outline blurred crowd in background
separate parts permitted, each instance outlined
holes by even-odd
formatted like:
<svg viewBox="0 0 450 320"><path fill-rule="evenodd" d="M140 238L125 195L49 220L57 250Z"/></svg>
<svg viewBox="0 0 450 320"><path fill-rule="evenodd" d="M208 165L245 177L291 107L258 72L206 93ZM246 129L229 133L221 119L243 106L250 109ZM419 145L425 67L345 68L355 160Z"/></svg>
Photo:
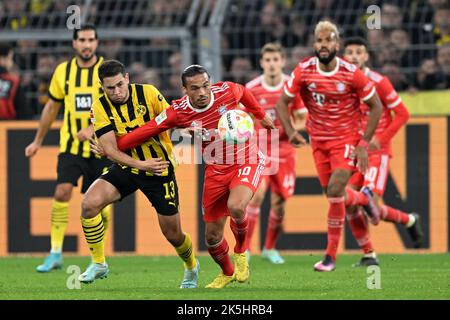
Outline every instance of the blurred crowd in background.
<svg viewBox="0 0 450 320"><path fill-rule="evenodd" d="M319 20L328 19L338 24L342 37L358 35L367 39L371 55L370 67L388 76L398 91L450 89L450 5L448 0L395 0L389 1L345 0L231 0L226 12L222 29L221 49L224 79L244 84L259 74L259 49L268 41L278 41L286 48L287 58L286 73L290 73L299 61L314 53L312 47L314 26ZM97 1L39 0L0 0L0 33L31 30L66 29L67 7L75 3L86 12L86 22L93 23L99 28L166 27L185 26L192 0L119 0L115 1L101 0ZM179 41L160 38L132 40L121 38L104 40L100 38L99 53L107 58L117 59L126 64L132 82L154 84L164 93L168 101L182 96L180 74L184 66ZM49 82L57 64L69 58L73 54L70 41L19 40L14 42L14 64L9 71L20 76L20 93L24 95L29 111L23 118L38 118L46 101ZM367 29L367 22L371 14L366 11L371 4L380 7L381 29ZM198 62L197 43L193 42L193 62ZM214 0L203 0L200 7L207 5L213 8Z"/></svg>

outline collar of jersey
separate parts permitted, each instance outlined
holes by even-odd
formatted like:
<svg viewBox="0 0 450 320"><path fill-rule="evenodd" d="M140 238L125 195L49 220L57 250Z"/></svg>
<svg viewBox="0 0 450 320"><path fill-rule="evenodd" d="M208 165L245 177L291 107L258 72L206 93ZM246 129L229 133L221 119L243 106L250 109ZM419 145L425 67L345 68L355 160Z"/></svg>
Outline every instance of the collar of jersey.
<svg viewBox="0 0 450 320"><path fill-rule="evenodd" d="M75 59L75 63L77 68L82 69L89 69L94 68L100 61L100 59L101 57L97 55L96 54L97 60L92 66L88 67L81 67L79 66L75 56L73 59Z"/></svg>
<svg viewBox="0 0 450 320"><path fill-rule="evenodd" d="M339 69L340 61L341 60L337 57L336 56L337 61L335 69L331 71L327 72L320 69L320 63L318 58L316 56L316 68L318 73L325 76L332 76L336 74Z"/></svg>
<svg viewBox="0 0 450 320"><path fill-rule="evenodd" d="M187 104L188 107L192 110L196 112L204 112L211 108L214 103L215 99L214 94L211 90L211 100L207 107L201 109L192 107L191 103L190 102L189 96L186 96Z"/></svg>
<svg viewBox="0 0 450 320"><path fill-rule="evenodd" d="M264 77L264 75L261 75L261 83L263 88L268 91L271 92L279 91L283 86L285 81L286 77L283 73L282 75L282 81L278 84L274 86L272 86L265 82Z"/></svg>

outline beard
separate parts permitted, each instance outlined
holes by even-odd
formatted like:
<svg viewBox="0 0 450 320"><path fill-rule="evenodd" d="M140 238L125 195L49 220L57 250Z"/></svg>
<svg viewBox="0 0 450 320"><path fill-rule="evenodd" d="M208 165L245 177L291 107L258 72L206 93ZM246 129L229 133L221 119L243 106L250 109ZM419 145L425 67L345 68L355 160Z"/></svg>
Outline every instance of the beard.
<svg viewBox="0 0 450 320"><path fill-rule="evenodd" d="M92 59L95 54L95 52L92 52L88 55L83 55L83 53L77 52L77 56L82 60L86 62Z"/></svg>
<svg viewBox="0 0 450 320"><path fill-rule="evenodd" d="M319 51L315 51L315 54L316 56L322 64L327 65L334 59L337 53L337 51L335 50L331 51L330 51L328 56L326 57L321 57Z"/></svg>

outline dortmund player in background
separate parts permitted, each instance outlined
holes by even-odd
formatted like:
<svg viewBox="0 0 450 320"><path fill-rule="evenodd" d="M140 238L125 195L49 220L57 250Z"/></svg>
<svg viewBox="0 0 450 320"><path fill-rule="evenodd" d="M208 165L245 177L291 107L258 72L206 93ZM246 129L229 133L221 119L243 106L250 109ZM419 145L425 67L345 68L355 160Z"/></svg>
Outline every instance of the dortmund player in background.
<svg viewBox="0 0 450 320"><path fill-rule="evenodd" d="M104 154L115 162L106 173L94 182L88 190L83 201L81 222L93 262L79 278L81 282L87 283L106 277L109 271L104 254L104 227L100 212L105 206L122 199L140 189L156 210L161 231L174 248L179 256L184 261L185 271L180 288L196 288L200 266L195 256L190 236L182 231L180 219L178 189L174 171L177 163L172 155L173 148L168 131L162 132L125 153L117 148L116 138L144 125L163 112L170 105L153 85L130 84L128 75L122 63L113 59L102 63L99 69L99 77L105 94L95 101L92 106L93 122L96 136Z"/></svg>
<svg viewBox="0 0 450 320"><path fill-rule="evenodd" d="M68 209L73 189L77 184L78 179L83 176L82 192L84 193L92 182L111 164L107 159L100 159L91 152L89 141L93 134L93 127L90 123L90 111L92 102L97 99L101 91L98 75L98 67L104 59L96 55L98 40L95 26L87 24L78 29L74 30L72 45L75 52L75 57L58 65L54 73L50 84L49 93L50 98L43 110L38 129L33 142L26 147L25 152L26 157L32 157L38 152L49 129L56 118L61 106L64 105L64 120L60 132L60 152L58 156L57 175L57 182L52 206L51 221L51 251L43 263L35 269L39 272L48 272L62 267L63 262L62 251L64 236L69 216ZM103 224L107 230L110 212L109 206L102 211Z"/></svg>

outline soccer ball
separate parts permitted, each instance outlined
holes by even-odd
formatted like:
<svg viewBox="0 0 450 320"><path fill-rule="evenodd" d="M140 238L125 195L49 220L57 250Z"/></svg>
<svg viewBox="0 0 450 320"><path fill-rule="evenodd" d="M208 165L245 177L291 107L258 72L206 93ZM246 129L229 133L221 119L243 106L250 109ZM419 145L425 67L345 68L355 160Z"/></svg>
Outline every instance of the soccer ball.
<svg viewBox="0 0 450 320"><path fill-rule="evenodd" d="M243 143L250 139L254 132L254 126L252 118L245 112L241 110L230 110L223 114L220 119L218 125L218 130L220 138L228 142Z"/></svg>

